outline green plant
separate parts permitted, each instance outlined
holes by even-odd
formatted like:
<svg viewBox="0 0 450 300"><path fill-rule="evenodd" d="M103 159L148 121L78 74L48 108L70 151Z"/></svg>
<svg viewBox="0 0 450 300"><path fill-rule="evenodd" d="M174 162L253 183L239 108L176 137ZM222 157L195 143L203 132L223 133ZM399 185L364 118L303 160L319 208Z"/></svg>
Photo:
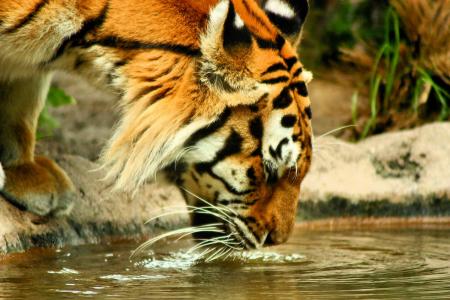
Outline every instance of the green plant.
<svg viewBox="0 0 450 300"><path fill-rule="evenodd" d="M398 16L392 8L391 8L386 12L384 41L377 53L371 75L369 93L370 110L371 114L369 119L365 125L360 137L361 138L365 138L375 126L379 114L387 112L389 108L389 101L392 95L393 84L396 79L397 69L399 61L400 51L400 28ZM384 94L381 105L377 105L380 97L380 89L382 79L384 83ZM380 71L382 59L384 61L384 65L388 70L383 77Z"/></svg>
<svg viewBox="0 0 450 300"><path fill-rule="evenodd" d="M384 38L374 56L369 81L369 97L370 115L360 131L356 131L357 138L362 139L371 134L386 130L390 125L398 128L415 126L429 120L447 120L450 115L449 70L442 67L448 64L447 60L450 53L450 29L441 33L449 39L444 39L440 36L436 39L431 36L441 28L440 24L450 17L450 2L443 4L426 0L416 0L409 2L402 0L391 0L393 6L386 11L384 26ZM352 99L352 121L357 123L356 99ZM360 53L353 52L353 57L357 57ZM428 26L419 26L421 22Z"/></svg>
<svg viewBox="0 0 450 300"><path fill-rule="evenodd" d="M46 103L39 117L38 123L37 138L40 139L46 136L52 135L55 129L57 129L61 124L50 114L50 109L64 106L68 105L72 105L76 103L76 100L72 97L66 94L63 90L56 87L52 86L49 91Z"/></svg>
<svg viewBox="0 0 450 300"><path fill-rule="evenodd" d="M449 107L450 103L450 95L440 84L436 82L430 74L426 70L419 68L418 72L420 76L415 86L413 95L412 106L413 111L417 114L419 109L420 104L427 101L426 96L427 98L432 90L435 94L437 99L441 105L441 110L438 119L441 121L446 120L450 115Z"/></svg>

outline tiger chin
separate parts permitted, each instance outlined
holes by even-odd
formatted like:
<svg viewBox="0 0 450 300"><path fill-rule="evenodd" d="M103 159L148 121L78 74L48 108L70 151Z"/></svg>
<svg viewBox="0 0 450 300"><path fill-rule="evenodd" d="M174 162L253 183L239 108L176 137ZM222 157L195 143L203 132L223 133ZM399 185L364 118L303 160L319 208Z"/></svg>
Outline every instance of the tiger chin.
<svg viewBox="0 0 450 300"><path fill-rule="evenodd" d="M194 226L220 222L223 232L248 249L286 242L294 224L301 183L309 168L312 156L311 111L307 85L312 74L304 69L297 55L303 25L308 12L308 0L204 0L30 0L24 1L2 0L0 4L0 162L6 178L0 192L16 206L41 216L60 216L68 214L75 198L75 188L67 174L51 159L34 154L37 119L43 107L53 71L62 70L80 75L98 88L113 91L121 96L119 102L110 105L120 107L122 117L100 160L118 189L134 193L144 183L164 178L180 187L188 205L192 208L191 219ZM201 214L204 207L214 207L223 214Z"/></svg>

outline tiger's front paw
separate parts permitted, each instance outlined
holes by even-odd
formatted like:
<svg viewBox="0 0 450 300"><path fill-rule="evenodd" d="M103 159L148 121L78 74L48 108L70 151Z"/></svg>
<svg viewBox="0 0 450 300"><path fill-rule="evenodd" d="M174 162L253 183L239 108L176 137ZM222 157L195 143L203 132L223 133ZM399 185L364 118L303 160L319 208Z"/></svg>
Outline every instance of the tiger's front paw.
<svg viewBox="0 0 450 300"><path fill-rule="evenodd" d="M23 210L29 211L39 216L58 216L67 215L73 206L73 202L76 197L74 186L67 174L53 161L44 157L36 157L34 162L15 166L4 167L4 172L6 176L4 182L4 186L1 192L6 199L17 207ZM0 185L2 173L0 169Z"/></svg>

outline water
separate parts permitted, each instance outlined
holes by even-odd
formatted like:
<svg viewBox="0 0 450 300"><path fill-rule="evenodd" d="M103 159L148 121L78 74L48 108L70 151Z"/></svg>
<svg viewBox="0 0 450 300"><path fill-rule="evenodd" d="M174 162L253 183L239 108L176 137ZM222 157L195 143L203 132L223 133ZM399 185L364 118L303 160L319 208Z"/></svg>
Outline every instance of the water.
<svg viewBox="0 0 450 300"><path fill-rule="evenodd" d="M225 261L204 262L196 260L195 256L187 254L185 247L191 246L190 242L176 243L133 261L129 260L130 253L139 244L117 244L105 246L86 246L60 250L41 250L0 260L0 299L66 299L84 298L109 299L323 299L450 299L450 226L434 227L336 229L334 230L297 228L289 243L262 251L245 253L239 256L230 257Z"/></svg>

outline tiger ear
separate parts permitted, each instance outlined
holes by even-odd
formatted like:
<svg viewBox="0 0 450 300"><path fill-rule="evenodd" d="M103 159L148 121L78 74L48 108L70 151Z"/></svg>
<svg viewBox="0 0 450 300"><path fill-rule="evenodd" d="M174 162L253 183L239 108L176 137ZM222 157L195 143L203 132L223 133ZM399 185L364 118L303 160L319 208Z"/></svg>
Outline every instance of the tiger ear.
<svg viewBox="0 0 450 300"><path fill-rule="evenodd" d="M232 2L228 0L223 0L210 11L208 26L206 32L202 37L201 46L203 55L210 56L211 58L220 53L220 56L238 56L243 54L241 53L251 50L252 46L252 35L236 11Z"/></svg>
<svg viewBox="0 0 450 300"><path fill-rule="evenodd" d="M228 11L223 27L222 37L223 45L224 50L230 55L235 55L242 51L247 52L251 49L253 40L250 32L245 25L243 21L237 13L232 2L230 0Z"/></svg>
<svg viewBox="0 0 450 300"><path fill-rule="evenodd" d="M201 39L201 59L199 60L198 73L200 81L204 84L228 106L233 106L243 104L253 104L267 91L267 87L258 83L249 73L248 62L254 53L255 44L252 34L236 11L232 1L226 0L221 0L210 12L207 28Z"/></svg>
<svg viewBox="0 0 450 300"><path fill-rule="evenodd" d="M309 11L309 0L263 0L262 5L264 10L271 21L291 43L295 47L299 46L303 26Z"/></svg>

